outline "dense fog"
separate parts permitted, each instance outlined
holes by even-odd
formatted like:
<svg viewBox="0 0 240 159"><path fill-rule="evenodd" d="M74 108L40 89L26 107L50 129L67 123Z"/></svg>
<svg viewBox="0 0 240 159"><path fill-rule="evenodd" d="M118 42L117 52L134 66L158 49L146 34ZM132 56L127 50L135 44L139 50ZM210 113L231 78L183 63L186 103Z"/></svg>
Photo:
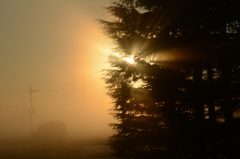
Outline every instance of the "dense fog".
<svg viewBox="0 0 240 159"><path fill-rule="evenodd" d="M0 3L0 18L1 22L0 31L0 50L1 54L0 65L0 139L23 138L31 137L35 133L39 131L39 127L44 123L55 121L61 122L66 125L66 137L69 139L106 139L114 133L108 124L114 121L109 111L112 105L110 98L106 96L104 83L101 79L101 70L108 66L106 63L109 49L111 48L109 40L104 36L95 19L102 18L108 18L103 8L109 4L109 0L87 2L70 0L71 1L46 0L36 1L26 0L16 1L2 0ZM30 97L30 84L32 87L32 105ZM32 115L32 122L30 113L31 107L34 112Z"/></svg>

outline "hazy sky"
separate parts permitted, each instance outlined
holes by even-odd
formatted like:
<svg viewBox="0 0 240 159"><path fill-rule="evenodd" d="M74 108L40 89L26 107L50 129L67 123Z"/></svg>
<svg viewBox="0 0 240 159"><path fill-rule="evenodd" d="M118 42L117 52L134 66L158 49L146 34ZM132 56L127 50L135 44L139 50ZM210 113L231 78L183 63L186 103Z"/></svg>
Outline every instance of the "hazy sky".
<svg viewBox="0 0 240 159"><path fill-rule="evenodd" d="M30 97L28 91L31 83L33 89L39 91L33 94L33 106L36 111L34 118L34 130L43 122L54 120L59 120L65 122L68 126L69 134L78 135L82 137L112 135L112 129L108 127L108 124L114 121L108 110L112 107L111 100L106 94L104 83L101 79L101 70L107 67L106 61L110 48L111 41L104 36L98 24L94 19L108 19L109 16L102 7L109 5L112 0L0 0L0 107L0 138L9 135L30 135L30 117L27 113L30 106Z"/></svg>

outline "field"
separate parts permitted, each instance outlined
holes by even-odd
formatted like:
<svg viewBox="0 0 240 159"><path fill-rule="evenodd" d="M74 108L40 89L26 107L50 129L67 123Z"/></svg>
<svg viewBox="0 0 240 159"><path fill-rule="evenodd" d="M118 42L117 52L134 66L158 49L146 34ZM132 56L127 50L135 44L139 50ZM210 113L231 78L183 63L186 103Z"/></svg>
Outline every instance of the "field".
<svg viewBox="0 0 240 159"><path fill-rule="evenodd" d="M104 144L100 143L88 142L90 143L84 142L69 142L62 145L38 145L30 146L27 144L8 144L10 143L1 144L0 149L0 159L113 159L112 150Z"/></svg>

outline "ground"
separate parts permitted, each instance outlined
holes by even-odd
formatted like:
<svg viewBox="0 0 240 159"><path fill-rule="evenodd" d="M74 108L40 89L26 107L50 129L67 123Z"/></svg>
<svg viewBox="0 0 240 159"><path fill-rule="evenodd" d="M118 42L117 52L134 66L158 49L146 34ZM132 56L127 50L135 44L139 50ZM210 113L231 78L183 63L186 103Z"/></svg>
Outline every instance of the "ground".
<svg viewBox="0 0 240 159"><path fill-rule="evenodd" d="M67 144L63 146L56 145L52 146L28 146L18 145L14 146L12 145L8 145L0 146L0 159L53 159L114 159L113 154L112 156L113 151L107 146L105 144L101 144L91 145L86 144L70 143L72 144Z"/></svg>

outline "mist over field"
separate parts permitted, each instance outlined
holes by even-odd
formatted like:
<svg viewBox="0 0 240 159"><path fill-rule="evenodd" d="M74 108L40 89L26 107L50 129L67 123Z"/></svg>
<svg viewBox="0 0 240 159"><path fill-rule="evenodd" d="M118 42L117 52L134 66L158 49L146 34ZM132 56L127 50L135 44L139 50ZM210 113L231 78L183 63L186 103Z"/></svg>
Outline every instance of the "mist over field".
<svg viewBox="0 0 240 159"><path fill-rule="evenodd" d="M38 1L26 0L17 1L13 0L0 0L0 18L1 22L0 31L0 50L1 54L0 63L0 159L29 158L70 158L96 156L109 157L110 149L105 146L109 137L113 134L113 130L107 125L114 121L109 110L112 106L110 98L106 96L104 81L102 79L101 70L109 66L106 63L109 49L111 45L106 36L104 36L98 24L95 20L101 18L107 18L106 12L102 8L110 4L110 0L95 1L79 1L71 0L67 1L51 0L36 0Z"/></svg>

